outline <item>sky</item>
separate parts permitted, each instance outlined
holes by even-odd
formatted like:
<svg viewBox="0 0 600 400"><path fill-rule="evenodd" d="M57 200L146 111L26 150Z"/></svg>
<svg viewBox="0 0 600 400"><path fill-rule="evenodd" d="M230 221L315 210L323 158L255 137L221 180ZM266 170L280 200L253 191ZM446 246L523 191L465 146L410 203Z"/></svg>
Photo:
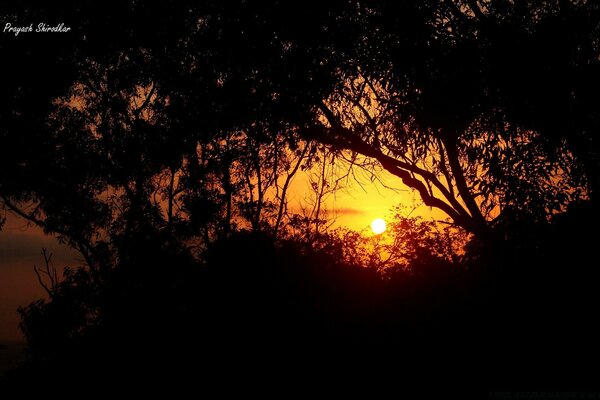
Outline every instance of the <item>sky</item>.
<svg viewBox="0 0 600 400"><path fill-rule="evenodd" d="M44 297L45 292L39 283L33 269L34 264L39 267L44 266L44 260L41 252L43 248L53 254L52 259L59 271L65 266L80 266L80 257L66 246L60 244L53 237L44 235L41 229L28 225L25 221L10 214L6 214L7 221L0 233L0 343L7 342L23 341L24 339L18 327L19 317L16 309L20 306L24 306L37 299Z"/></svg>
<svg viewBox="0 0 600 400"><path fill-rule="evenodd" d="M368 229L373 220L379 218L388 220L392 217L395 206L403 205L403 216L419 216L424 218L445 219L443 213L423 205L419 198L418 193L409 189L401 183L400 179L383 170L376 173L380 181L372 182L368 173L361 174L360 171L352 178L346 181L342 187L325 199L324 204L330 215L334 220L333 227L346 227L358 231ZM307 175L299 175L294 182L290 190L289 199L290 208L294 211L298 211L298 205L306 202L306 189L309 185Z"/></svg>
<svg viewBox="0 0 600 400"><path fill-rule="evenodd" d="M54 237L45 235L40 228L32 226L22 219L7 212L7 221L0 233L0 342L20 342L25 340L18 326L20 318L17 312L18 307L27 305L37 299L45 297L45 293L38 281L32 266L44 266L44 260L41 252L44 247L52 255L55 267L61 272L64 267L76 267L83 264L79 254L67 246L59 243ZM443 218L442 214L419 203L417 194L403 187L400 180L382 171L381 179L386 185L395 189L385 188L381 183L373 182L365 175L347 181L344 187L325 199L325 206L334 218L333 227L345 227L355 230L370 233L369 226L374 219L381 218L389 221L395 206L404 205L404 215L418 216L437 219ZM307 201L308 177L300 174L291 185L289 196L289 206L292 211L298 211L301 205Z"/></svg>

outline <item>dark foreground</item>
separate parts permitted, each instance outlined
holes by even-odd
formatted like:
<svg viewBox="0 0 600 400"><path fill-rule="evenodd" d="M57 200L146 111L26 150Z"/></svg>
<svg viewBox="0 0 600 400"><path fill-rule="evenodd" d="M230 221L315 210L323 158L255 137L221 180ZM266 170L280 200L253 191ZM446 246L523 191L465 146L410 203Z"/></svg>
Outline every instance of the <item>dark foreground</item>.
<svg viewBox="0 0 600 400"><path fill-rule="evenodd" d="M384 279L370 268L345 263L333 247L316 249L296 241L277 241L257 233L239 233L218 242L208 249L202 265L178 252L144 241L128 243L130 259L123 257L118 268L105 273L100 286L83 270L68 276L50 303L38 302L21 311L32 357L29 363L10 373L5 383L8 391L43 391L59 382L64 391L76 393L76 388L193 388L197 391L262 391L284 386L289 393L326 387L338 391L371 390L464 392L480 398L506 391L598 391L600 336L597 320L600 296L594 237L587 233L594 223L585 210L573 212L551 224L518 231L517 240L500 242L488 250L472 247L459 265L424 255L414 260L410 270L396 270Z"/></svg>

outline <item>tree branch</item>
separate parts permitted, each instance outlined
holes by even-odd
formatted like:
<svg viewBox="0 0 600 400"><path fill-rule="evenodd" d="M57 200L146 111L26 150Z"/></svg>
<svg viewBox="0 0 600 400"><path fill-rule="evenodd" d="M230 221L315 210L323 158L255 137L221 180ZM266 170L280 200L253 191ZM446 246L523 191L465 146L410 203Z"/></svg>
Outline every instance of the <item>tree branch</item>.
<svg viewBox="0 0 600 400"><path fill-rule="evenodd" d="M309 143L306 143L301 153L298 157L298 159L291 172L288 173L282 189L279 207L278 211L277 218L274 229L274 235L276 236L279 230L283 215L285 209L287 192L293 178L297 172L301 164L305 157L309 147Z"/></svg>
<svg viewBox="0 0 600 400"><path fill-rule="evenodd" d="M425 184L420 180L411 176L411 172L401 168L398 161L378 151L374 150L367 145L358 147L357 142L352 143L344 142L334 139L327 135L324 137L320 135L321 140L329 141L327 143L339 147L341 146L357 152L369 157L373 157L387 170L394 175L400 178L404 184L418 191L421 198L425 205L437 208L441 210L449 216L457 224L474 233L477 231L477 227L470 221L470 216L466 216L456 210L447 203L440 199L430 194Z"/></svg>
<svg viewBox="0 0 600 400"><path fill-rule="evenodd" d="M48 255L46 248L42 249L42 254L44 258L45 267L45 271L41 271L49 278L50 286L46 285L37 267L34 264L33 268L36 275L40 284L47 293L49 297L53 297L56 291L58 284L58 279L56 269L51 266L51 262L52 254Z"/></svg>
<svg viewBox="0 0 600 400"><path fill-rule="evenodd" d="M71 245L80 252L93 273L95 273L96 267L93 262L92 255L94 253L92 245L75 233L60 229L55 228L49 229L45 222L32 215L25 212L14 204L5 196L0 196L3 203L10 211L41 228L52 233L67 237L69 240Z"/></svg>
<svg viewBox="0 0 600 400"><path fill-rule="evenodd" d="M480 21L483 21L487 19L486 15L484 14L477 3L477 0L467 0L467 3L470 9Z"/></svg>
<svg viewBox="0 0 600 400"><path fill-rule="evenodd" d="M397 169L407 171L407 177L414 179L409 175L412 173L417 174L427 181L431 182L439 191L448 203L443 202L449 207L454 210L454 214L457 214L464 218L471 217L465 209L442 183L437 178L432 172L418 167L416 165L404 162L389 156L365 142L339 123L336 119L332 111L322 102L318 108L324 113L334 132L334 136L325 134L317 135L322 139L334 140L331 144L352 150L369 157L375 158L387 169L384 165L393 166L394 171ZM428 192L426 187L424 187L428 198L436 198ZM423 183L417 180L422 186ZM389 171L396 174L393 170Z"/></svg>
<svg viewBox="0 0 600 400"><path fill-rule="evenodd" d="M457 149L453 139L446 139L444 143L448 157L448 162L454 178L458 192L474 220L478 225L487 226L487 222L483 216L479 207L476 203L467 185L460 163Z"/></svg>
<svg viewBox="0 0 600 400"><path fill-rule="evenodd" d="M139 107L133 112L137 119L139 115L149 104L153 95L154 95L156 89L156 85L153 81L152 86L150 92L140 107Z"/></svg>

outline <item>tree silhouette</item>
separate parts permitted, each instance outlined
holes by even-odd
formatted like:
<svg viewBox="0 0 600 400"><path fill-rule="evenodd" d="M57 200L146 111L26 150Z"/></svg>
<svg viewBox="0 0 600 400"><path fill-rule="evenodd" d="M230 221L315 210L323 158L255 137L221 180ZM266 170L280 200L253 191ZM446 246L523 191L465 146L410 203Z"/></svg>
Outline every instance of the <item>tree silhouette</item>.
<svg viewBox="0 0 600 400"><path fill-rule="evenodd" d="M328 72L312 71L317 60L311 52L323 52L324 43L312 48L316 37L298 33L307 26L283 24L279 18L291 14L289 9L251 4L240 7L209 5L190 9L183 5L175 6L166 25L182 25L176 30L160 30L133 46L132 29L124 26L127 17L139 12L145 15L159 13L172 3L165 2L149 7L133 4L132 8L97 10L88 5L76 11L90 30L76 40L92 42L71 56L56 55L74 71L57 86L28 87L31 94L21 103L5 103L6 121L16 120L14 126L8 125L3 138L3 148L21 149L20 141L31 141L35 148L27 150L44 156L33 163L28 153L17 150L5 158L8 162L2 196L6 207L53 233L58 234L88 255L96 241L120 232L125 235L148 224L157 229L170 229L172 235L194 236L205 243L219 234L228 234L236 223L258 229L268 220L279 232L286 209L286 194L294 174L316 153L302 150L315 147L300 137L297 120L304 112L289 102L311 95L300 93L306 83ZM122 24L116 29L128 39L99 44L100 20L116 19ZM42 110L30 108L31 97L40 98L45 87L50 87ZM10 85L13 94L23 91L23 78ZM324 90L324 84L315 82L308 86L313 90ZM277 38L267 37L276 28L283 31ZM315 20L313 30L321 29L323 21ZM293 45L284 35L297 37ZM14 57L20 56L20 48L14 47ZM184 8L193 15L181 17ZM25 15L42 11L25 9ZM63 52L71 51L71 43L67 43ZM23 129L20 124L33 124L30 129ZM332 18L326 9L321 18ZM46 56L44 48L39 48L40 57ZM97 20L88 20L98 10ZM280 94L284 88L290 95ZM293 65L297 73L290 74Z"/></svg>
<svg viewBox="0 0 600 400"><path fill-rule="evenodd" d="M523 354L535 354L533 377L541 381L552 371L544 351L570 367L569 356L554 343L567 341L583 353L598 354L593 317L597 304L597 274L586 257L597 258L593 236L583 232L593 226L598 176L597 131L598 7L595 2L543 1L344 1L285 4L279 1L125 2L109 7L86 1L77 7L35 6L24 0L0 6L1 12L18 20L57 19L79 24L67 35L3 37L0 47L7 70L0 78L0 201L2 207L39 226L80 252L83 266L67 269L63 280L52 277L47 300L39 300L20 310L33 361L23 376L56 382L64 371L83 386L133 375L171 374L178 379L187 356L211 366L237 360L249 377L259 379L258 358L269 358L273 377L290 367L301 376L299 360L312 362L315 369L328 370L322 355L332 353L331 371L343 373L357 365L422 364L431 359L468 359L470 368L460 372L452 360L440 372L487 383L506 371L527 372L513 361ZM397 215L386 234L376 237L326 229L323 199L338 187L333 171L342 165L377 172L382 166L417 192L426 205L441 209L451 220L444 225ZM315 196L302 215L294 215L287 202L292 180L300 173L312 174L308 191ZM571 368L564 377L573 383L583 368Z"/></svg>
<svg viewBox="0 0 600 400"><path fill-rule="evenodd" d="M388 5L382 2L370 10L365 19L378 28L364 40L366 58L359 57L353 68L340 73L338 87L317 105L322 123L312 127L313 134L335 147L346 148L377 160L383 167L419 193L425 204L441 209L457 224L483 238L505 218L517 218L513 214L530 214L543 220L557 211L564 211L569 203L585 198L592 187L586 185L583 169L590 180L594 173L584 165L589 155L579 154L578 147L566 133L555 138L550 146L544 128L513 116L514 103L499 93L518 83L513 81L501 83L500 78L506 74L497 69L497 48L501 46L519 48L525 40L534 43L552 40L546 37L545 26L557 18L555 8L519 5L500 7L494 2L486 2L485 12L474 2L432 2L415 39L401 27L404 17L386 12ZM595 7L588 5L574 6L563 18L576 20L594 15ZM511 18L520 19L519 38L500 34L515 23ZM544 90L534 91L538 97L548 90L562 92L558 87L548 85ZM582 33L569 47L592 39ZM549 54L556 61L550 66L569 61ZM555 127L540 111L537 118ZM543 112L566 116L547 107ZM535 55L537 64L546 58ZM520 72L509 76L521 80ZM588 23L584 29L598 29Z"/></svg>
<svg viewBox="0 0 600 400"><path fill-rule="evenodd" d="M336 150L349 149L375 160L419 194L427 205L441 209L457 224L483 238L509 214L532 214L541 220L593 192L594 168L593 146L582 146L595 120L593 110L586 117L566 117L561 127L576 119L590 126L562 135L549 133L541 124L556 127L541 111L529 113L527 104L517 102L516 81L507 81L496 65L504 47L519 54L537 43L551 43L555 22L576 37L563 45L563 51L588 43L594 31L594 5L532 6L441 2L407 2L392 12L393 5L381 0L370 5L337 3L317 8L308 25L291 23L289 16L306 12L273 4L216 5L209 2L199 7L174 6L164 26L144 39L136 39L125 22L132 14L154 15L171 6L170 2L120 9L118 32L126 38L99 43L97 22L89 22L90 36L82 34L62 44L58 69L66 75L61 81L23 86L23 78L7 82L5 148L21 148L20 141L36 143L30 152L47 156L32 165L29 156L16 151L6 156L5 202L11 208L26 201L51 218L45 225L52 232L67 233L82 243L101 226L76 227L84 221L54 222L51 213L66 215L67 202L84 209L88 219L105 220L113 206L97 199L106 190L121 198L119 209L138 209L128 219L166 220L169 227L183 220L175 211L214 212L185 218L201 221L204 241L215 231L229 232L240 217L256 229L264 218L280 220L286 199L264 199L272 188L280 194L279 176L294 169L289 159L306 138L326 143ZM579 58L560 57L550 68L562 71L561 63L569 62L569 77L584 65L594 65L593 46L582 50ZM86 24L93 11L106 20L115 18L117 10L96 10L87 6L75 11ZM45 48L34 46L28 57L47 56ZM41 205L35 196L55 199L57 206ZM592 110L593 97L581 94L587 103L578 110ZM94 41L66 56L79 41ZM17 57L24 51L16 46L6 49ZM7 101L15 93L23 102ZM209 221L224 212L217 225ZM33 71L13 71L17 77ZM538 64L547 58L535 55ZM545 90L529 90L539 96ZM568 91L557 87L553 94Z"/></svg>

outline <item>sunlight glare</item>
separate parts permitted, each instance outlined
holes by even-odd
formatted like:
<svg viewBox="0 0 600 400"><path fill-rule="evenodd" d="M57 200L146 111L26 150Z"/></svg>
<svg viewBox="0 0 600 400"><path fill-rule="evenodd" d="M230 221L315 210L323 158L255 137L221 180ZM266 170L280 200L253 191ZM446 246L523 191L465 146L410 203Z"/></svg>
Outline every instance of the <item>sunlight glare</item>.
<svg viewBox="0 0 600 400"><path fill-rule="evenodd" d="M379 218L376 219L371 222L371 227L372 231L376 234L380 234L383 233L386 229L386 223L383 219Z"/></svg>

